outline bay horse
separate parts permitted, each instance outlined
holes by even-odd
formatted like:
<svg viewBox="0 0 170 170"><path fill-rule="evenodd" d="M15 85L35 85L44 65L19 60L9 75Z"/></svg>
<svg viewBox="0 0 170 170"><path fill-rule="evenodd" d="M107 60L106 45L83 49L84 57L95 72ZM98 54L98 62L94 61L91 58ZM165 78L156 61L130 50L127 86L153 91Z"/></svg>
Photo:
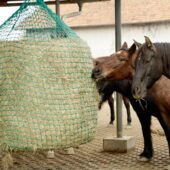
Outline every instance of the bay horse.
<svg viewBox="0 0 170 170"><path fill-rule="evenodd" d="M136 44L139 48L137 54L138 58L136 64L136 69L135 74L133 78L133 82L132 86L134 97L139 100L145 98L147 94L147 90L162 76L160 75L163 75L170 79L170 43L152 43L150 39L148 39L150 38L145 36L145 42L146 43L142 44L136 42Z"/></svg>
<svg viewBox="0 0 170 170"><path fill-rule="evenodd" d="M136 53L136 46L134 43L128 50L125 43L124 44L119 51L111 55L110 58L106 59L108 61L104 61L97 63L96 70L94 68L93 70L95 78L101 80L101 79L113 81L129 81L127 89L121 86L124 83L120 83L119 88L122 90L117 92L123 93L126 97L128 97L134 110L135 110L139 119L142 129L143 136L144 140L144 147L143 151L140 155L141 158L146 158L146 160L150 160L153 155L153 150L151 134L150 125L151 127L151 117L152 115L156 117L161 125L163 129L168 143L169 151L170 153L170 90L170 81L163 75L160 80L157 81L149 91L144 102L142 99L141 103L137 102L133 95L131 90L132 86L132 82L137 54ZM147 107L144 106L147 102ZM124 89L126 89L124 93L123 92Z"/></svg>
<svg viewBox="0 0 170 170"><path fill-rule="evenodd" d="M109 105L111 115L110 113L110 120L109 124L113 124L113 123L115 119L114 102L114 98L112 97L112 93L113 94L115 90L113 86L113 83L110 81L106 81L102 80L100 81L96 81L93 75L93 73L91 77L95 81L98 92L101 98L98 106L99 110L100 110L103 104L103 103L107 101ZM128 98L122 95L123 102L125 106L127 114L127 125L130 126L132 121L130 110L130 104Z"/></svg>

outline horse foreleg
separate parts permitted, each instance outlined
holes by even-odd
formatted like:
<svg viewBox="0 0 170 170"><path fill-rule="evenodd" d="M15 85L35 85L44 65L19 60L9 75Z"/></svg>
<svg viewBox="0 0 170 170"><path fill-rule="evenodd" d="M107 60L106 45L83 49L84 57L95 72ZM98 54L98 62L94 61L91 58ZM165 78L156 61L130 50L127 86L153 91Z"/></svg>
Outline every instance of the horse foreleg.
<svg viewBox="0 0 170 170"><path fill-rule="evenodd" d="M108 100L109 96L107 94L103 93L99 95L101 96L101 98L99 103L98 106L99 111L100 110L104 102Z"/></svg>
<svg viewBox="0 0 170 170"><path fill-rule="evenodd" d="M115 119L114 105L114 100L112 96L113 95L109 96L108 101L108 102L110 109L111 114L110 117L110 124L114 124L113 123Z"/></svg>
<svg viewBox="0 0 170 170"><path fill-rule="evenodd" d="M130 110L130 104L129 99L122 95L122 97L124 104L126 108L127 114L127 124L130 125L131 125L132 120Z"/></svg>
<svg viewBox="0 0 170 170"><path fill-rule="evenodd" d="M144 149L142 153L141 152L140 157L143 158L143 157L147 159L148 160L150 160L153 156L153 147L152 143L151 130L150 128L151 124L151 115L149 113L141 112L137 112L137 115L141 124L142 130L144 141Z"/></svg>

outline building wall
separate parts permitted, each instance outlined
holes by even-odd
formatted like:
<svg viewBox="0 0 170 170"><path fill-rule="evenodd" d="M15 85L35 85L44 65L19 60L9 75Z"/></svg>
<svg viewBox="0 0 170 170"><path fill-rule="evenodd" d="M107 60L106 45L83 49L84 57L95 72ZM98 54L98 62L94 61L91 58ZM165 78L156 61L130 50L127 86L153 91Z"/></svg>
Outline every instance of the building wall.
<svg viewBox="0 0 170 170"><path fill-rule="evenodd" d="M87 42L91 49L92 55L95 58L101 56L109 55L114 52L115 48L115 31L114 26L107 26L109 27L81 28L73 28L78 34L81 38ZM170 23L155 23L155 24L135 25L123 25L122 28L122 44L125 40L130 46L133 42L133 38L134 39L139 42L143 43L144 41L144 37L145 35L150 37L150 39L154 42L170 42Z"/></svg>
<svg viewBox="0 0 170 170"><path fill-rule="evenodd" d="M78 28L73 28L80 36L83 39L88 43L91 49L92 55L94 57L109 55L114 52L115 48L115 31L114 26L103 26L98 27ZM133 42L133 38L134 39L140 42L143 42L144 40L143 36L146 35L150 37L153 41L166 42L170 42L170 22L168 23L164 23L146 24L140 25L142 24L134 25L123 25L122 28L122 44L125 40L130 46ZM0 25L10 16L11 16L14 11L19 7L2 7L4 8L0 8Z"/></svg>

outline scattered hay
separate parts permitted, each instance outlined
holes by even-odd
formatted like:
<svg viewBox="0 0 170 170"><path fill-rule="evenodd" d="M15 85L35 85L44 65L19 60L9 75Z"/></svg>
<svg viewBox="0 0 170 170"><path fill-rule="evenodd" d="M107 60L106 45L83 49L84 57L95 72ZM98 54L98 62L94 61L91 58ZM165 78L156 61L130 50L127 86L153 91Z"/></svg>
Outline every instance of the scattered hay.
<svg viewBox="0 0 170 170"><path fill-rule="evenodd" d="M13 166L13 159L10 153L6 153L3 157L2 160L2 164L3 170L7 170L11 167Z"/></svg>
<svg viewBox="0 0 170 170"><path fill-rule="evenodd" d="M2 165L3 170L7 170L11 167L13 166L12 150L6 143L5 143L4 143L0 145L0 153Z"/></svg>

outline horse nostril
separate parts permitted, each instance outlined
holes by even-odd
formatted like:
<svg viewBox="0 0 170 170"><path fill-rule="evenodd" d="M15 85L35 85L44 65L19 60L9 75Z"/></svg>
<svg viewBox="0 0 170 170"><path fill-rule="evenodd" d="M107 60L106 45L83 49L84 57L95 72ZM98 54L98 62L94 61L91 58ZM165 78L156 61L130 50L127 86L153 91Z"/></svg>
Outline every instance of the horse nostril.
<svg viewBox="0 0 170 170"><path fill-rule="evenodd" d="M96 73L100 73L100 69L96 69L95 73L96 71Z"/></svg>
<svg viewBox="0 0 170 170"><path fill-rule="evenodd" d="M141 92L139 87L137 85L135 88L135 93L136 95L140 95L140 91Z"/></svg>
<svg viewBox="0 0 170 170"><path fill-rule="evenodd" d="M95 74L93 75L100 75L101 74L101 70L99 69L95 69L93 73Z"/></svg>
<svg viewBox="0 0 170 170"><path fill-rule="evenodd" d="M101 69L96 68L92 70L91 77L92 79L96 79L101 76Z"/></svg>

